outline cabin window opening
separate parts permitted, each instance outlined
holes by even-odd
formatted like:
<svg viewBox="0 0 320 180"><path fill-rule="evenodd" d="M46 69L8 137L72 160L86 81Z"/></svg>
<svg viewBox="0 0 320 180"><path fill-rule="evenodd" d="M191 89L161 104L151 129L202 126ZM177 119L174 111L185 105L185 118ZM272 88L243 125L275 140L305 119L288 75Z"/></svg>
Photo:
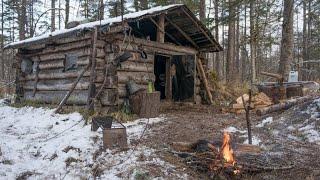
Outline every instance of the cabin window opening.
<svg viewBox="0 0 320 180"><path fill-rule="evenodd" d="M166 64L169 57L164 56L160 55L156 55L155 58L154 68L155 80L154 84L155 90L160 92L160 99L166 99Z"/></svg>
<svg viewBox="0 0 320 180"><path fill-rule="evenodd" d="M21 62L21 71L26 74L31 74L33 71L33 61L31 59L27 58L23 58Z"/></svg>
<svg viewBox="0 0 320 180"><path fill-rule="evenodd" d="M68 71L75 70L78 68L77 59L78 61L78 55L72 54L67 54L65 55L64 64L64 71Z"/></svg>

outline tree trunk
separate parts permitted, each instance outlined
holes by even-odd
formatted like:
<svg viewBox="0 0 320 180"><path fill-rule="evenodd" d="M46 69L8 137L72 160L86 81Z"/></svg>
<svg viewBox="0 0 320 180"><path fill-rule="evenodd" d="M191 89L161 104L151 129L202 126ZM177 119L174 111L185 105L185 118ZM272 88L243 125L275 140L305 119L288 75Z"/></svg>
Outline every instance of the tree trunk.
<svg viewBox="0 0 320 180"><path fill-rule="evenodd" d="M226 78L227 82L233 82L235 79L235 57L235 19L234 21L235 14L234 3L233 1L229 1L229 17L228 22L229 20L228 33L228 44L227 55L226 74Z"/></svg>
<svg viewBox="0 0 320 180"><path fill-rule="evenodd" d="M134 0L133 3L135 11L136 12L140 11L139 10L139 1L138 0Z"/></svg>
<svg viewBox="0 0 320 180"><path fill-rule="evenodd" d="M19 38L20 40L24 40L25 39L26 29L25 24L26 26L26 0L22 0L20 6L18 8L18 12L19 28Z"/></svg>
<svg viewBox="0 0 320 180"><path fill-rule="evenodd" d="M51 0L51 32L55 31L55 0Z"/></svg>
<svg viewBox="0 0 320 180"><path fill-rule="evenodd" d="M65 0L65 27L66 27L69 20L69 16L70 6L70 0Z"/></svg>
<svg viewBox="0 0 320 180"><path fill-rule="evenodd" d="M284 0L284 5L282 31L281 49L280 54L280 61L279 68L278 72L285 78L283 79L287 79L289 74L290 69L290 65L292 61L293 55L293 38L294 40L293 31L293 13L294 7L293 9L294 1L292 0Z"/></svg>
<svg viewBox="0 0 320 180"><path fill-rule="evenodd" d="M219 0L215 0L214 3L214 13L215 29L214 27L215 31L215 38L218 43L219 41L219 25L218 27L219 21L219 16L218 12L219 8L218 9L219 5ZM220 54L221 53L217 52L215 54L215 66L216 72L219 78L220 78L222 73L221 72L220 58Z"/></svg>
<svg viewBox="0 0 320 180"><path fill-rule="evenodd" d="M247 10L247 6L245 3L244 8L244 24L243 31L241 39L241 58L242 71L241 73L242 81L243 83L246 79L247 61L247 53L246 49L247 41Z"/></svg>
<svg viewBox="0 0 320 180"><path fill-rule="evenodd" d="M99 20L103 20L104 18L104 0L100 0L99 11Z"/></svg>
<svg viewBox="0 0 320 180"><path fill-rule="evenodd" d="M256 43L257 45L256 38L256 26L255 28L256 20L256 16L255 18L256 12L256 6L255 1L251 1L250 4L250 49L251 69L251 81L254 82L256 81Z"/></svg>
<svg viewBox="0 0 320 180"><path fill-rule="evenodd" d="M142 10L148 9L148 0L140 0Z"/></svg>
<svg viewBox="0 0 320 180"><path fill-rule="evenodd" d="M1 2L1 78L3 81L4 77L4 56L3 52L4 44L4 4L3 0Z"/></svg>
<svg viewBox="0 0 320 180"><path fill-rule="evenodd" d="M235 65L234 63L235 71L235 75L236 81L238 81L239 82L241 78L240 74L241 70L240 61L240 44L239 40L240 36L240 23L239 25L240 18L239 14L234 18L236 18L236 22L235 39ZM241 12L241 8L240 7L242 6L238 5L237 10L237 12Z"/></svg>
<svg viewBox="0 0 320 180"><path fill-rule="evenodd" d="M206 19L205 15L206 11L206 7L205 0L200 0L200 6L199 10L200 22L201 20L204 24L205 22L205 17Z"/></svg>

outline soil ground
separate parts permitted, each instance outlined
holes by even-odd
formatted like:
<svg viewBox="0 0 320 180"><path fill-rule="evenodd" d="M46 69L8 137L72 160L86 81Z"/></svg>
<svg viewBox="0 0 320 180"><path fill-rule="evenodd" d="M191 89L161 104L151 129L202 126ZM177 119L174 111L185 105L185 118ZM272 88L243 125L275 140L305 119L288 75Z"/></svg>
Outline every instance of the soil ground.
<svg viewBox="0 0 320 180"><path fill-rule="evenodd" d="M260 140L259 146L267 152L281 153L287 158L282 160L295 165L291 170L275 171L270 171L251 174L243 174L234 178L249 179L320 179L320 159L318 153L320 149L319 141L313 142L308 142L307 136L298 129L307 123L315 125L315 131L319 132L320 128L318 119L313 119L310 114L306 113L312 102L308 102L294 107L286 111L269 114L263 117L256 116L253 112L251 116L253 136ZM142 141L142 144L157 150L158 155L175 166L177 171L188 175L192 179L205 179L209 177L204 174L202 174L186 164L183 159L175 156L169 152L172 142L194 142L200 139L205 139L209 140L222 139L222 132L224 129L232 126L240 130L246 130L246 123L245 116L219 112L216 108L210 108L205 106L195 108L183 107L170 110L165 113L167 120L156 124L151 125L150 130ZM246 134L236 132L232 134L232 142L242 143L247 139ZM255 127L264 119L268 117L272 117L272 122L259 128Z"/></svg>

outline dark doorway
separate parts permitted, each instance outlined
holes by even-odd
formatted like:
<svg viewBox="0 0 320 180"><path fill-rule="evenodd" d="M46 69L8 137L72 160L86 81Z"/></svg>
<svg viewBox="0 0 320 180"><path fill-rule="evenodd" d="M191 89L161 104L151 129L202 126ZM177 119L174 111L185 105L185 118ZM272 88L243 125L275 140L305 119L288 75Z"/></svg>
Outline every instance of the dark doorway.
<svg viewBox="0 0 320 180"><path fill-rule="evenodd" d="M190 55L187 55L183 56L174 56L172 57L171 66L175 66L175 73L172 74L172 93L174 101L189 101L194 95L194 73L195 67L194 60L194 56Z"/></svg>
<svg viewBox="0 0 320 180"><path fill-rule="evenodd" d="M166 78L166 64L169 58L170 57L160 55L156 55L155 58L154 66L155 82L154 87L155 85L155 90L160 92L160 98L162 99L166 99Z"/></svg>

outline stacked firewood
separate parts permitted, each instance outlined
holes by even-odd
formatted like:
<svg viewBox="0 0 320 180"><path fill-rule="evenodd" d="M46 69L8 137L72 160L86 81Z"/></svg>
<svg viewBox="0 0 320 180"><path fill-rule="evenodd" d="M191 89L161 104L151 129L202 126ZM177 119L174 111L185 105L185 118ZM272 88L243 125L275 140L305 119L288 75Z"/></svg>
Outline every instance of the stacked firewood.
<svg viewBox="0 0 320 180"><path fill-rule="evenodd" d="M252 102L250 104L251 109L258 109L267 107L273 105L272 99L265 94L266 93L260 92L252 98ZM244 103L245 105L249 100L249 96L248 94L244 94L236 99L236 103L232 105L232 111L238 114L240 113L244 113L245 111Z"/></svg>

